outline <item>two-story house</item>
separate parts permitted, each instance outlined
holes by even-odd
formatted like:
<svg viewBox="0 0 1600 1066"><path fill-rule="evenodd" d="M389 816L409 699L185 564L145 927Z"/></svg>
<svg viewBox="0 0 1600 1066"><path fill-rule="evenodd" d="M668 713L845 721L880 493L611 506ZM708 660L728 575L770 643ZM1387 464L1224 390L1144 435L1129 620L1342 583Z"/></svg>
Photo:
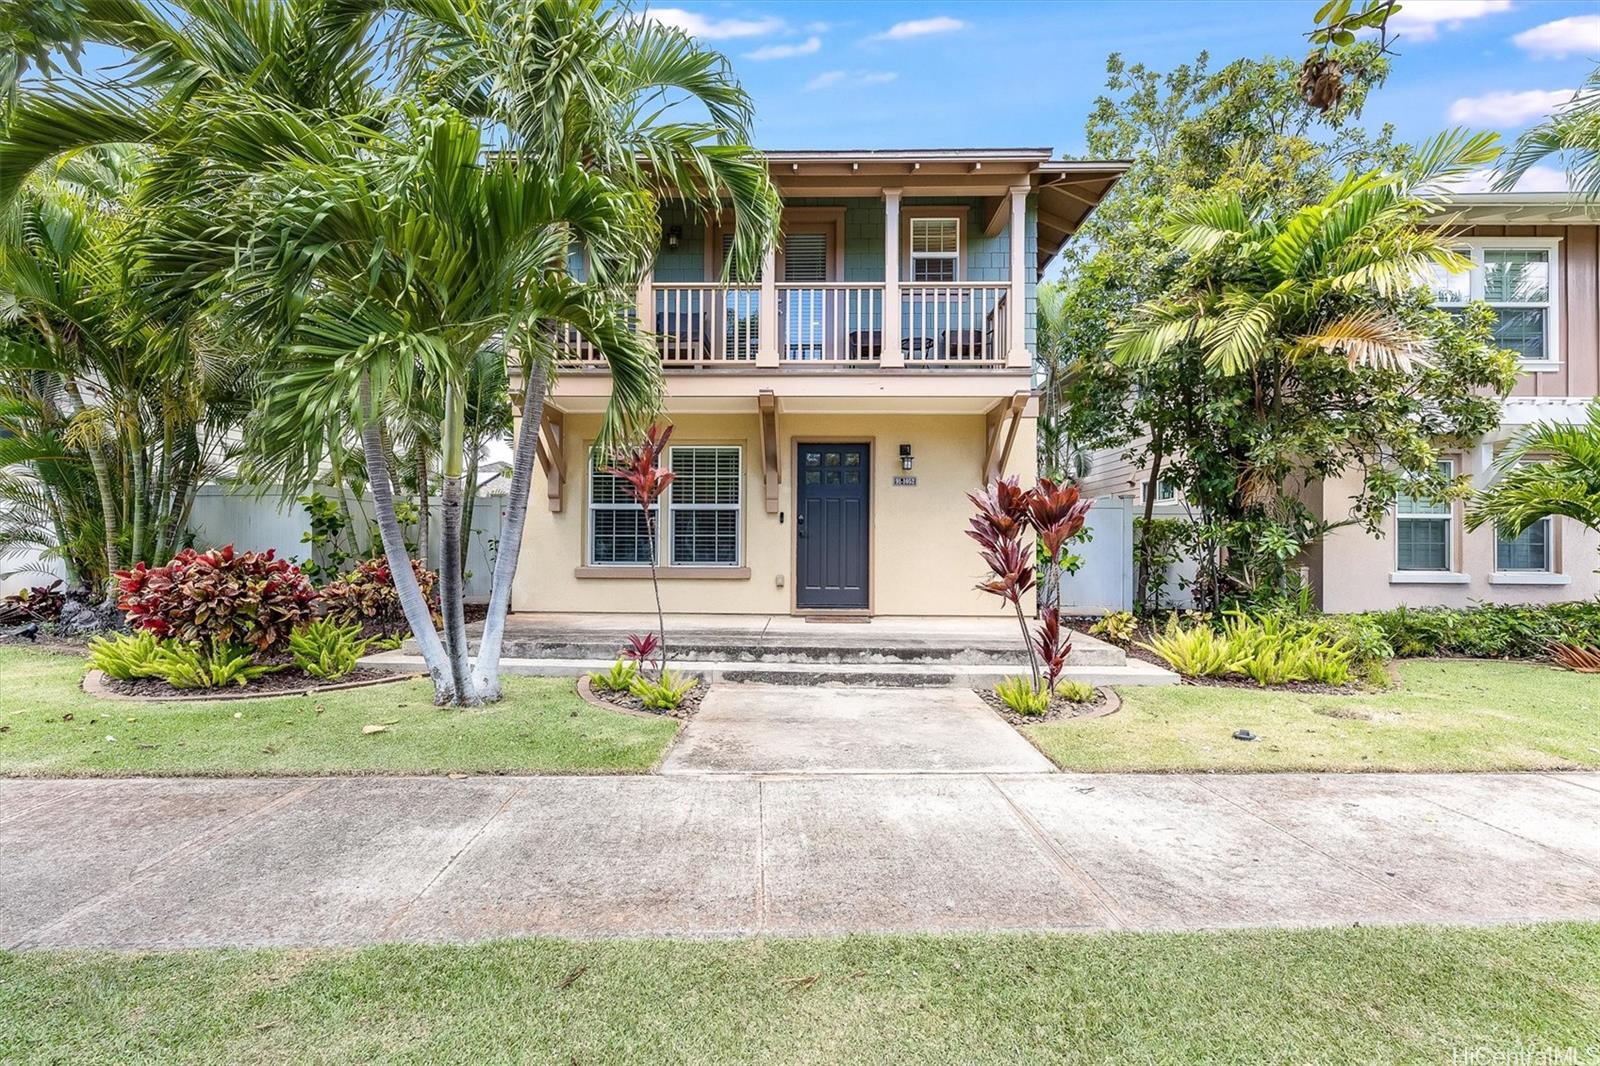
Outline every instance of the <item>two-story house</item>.
<svg viewBox="0 0 1600 1066"><path fill-rule="evenodd" d="M992 615L995 601L972 587L982 567L964 530L971 507L965 496L1001 472L1033 479L1036 459L1032 358L1035 284L1049 262L1121 174L1125 164L1059 161L1048 148L866 151L778 151L765 156L784 203L781 238L753 280L721 281L732 235L715 218L707 222L667 204L661 220L662 248L638 291L638 318L655 336L665 370L666 416L675 429L665 459L675 478L659 509L654 548L669 610L697 613L915 615ZM530 508L513 606L517 611L649 611L655 609L648 567L652 546L643 515L615 478L597 467L590 448L611 388L605 366L574 337L539 428L541 469Z"/></svg>
<svg viewBox="0 0 1600 1066"><path fill-rule="evenodd" d="M1522 374L1504 405L1500 428L1489 437L1441 456L1440 463L1451 476L1468 476L1477 488L1489 485L1497 456L1530 422L1580 422L1586 417L1586 405L1600 390L1600 209L1569 193L1459 194L1435 221L1459 237L1459 249L1473 264L1466 274L1431 279L1437 305L1448 308L1483 299L1497 311L1496 342L1521 354ZM1356 527L1340 527L1312 548L1303 561L1320 607L1333 613L1399 606L1465 606L1475 602L1542 602L1591 598L1600 593L1600 535L1564 518L1545 519L1515 538L1502 537L1490 526L1467 532L1464 503L1435 503L1402 495L1376 537ZM1083 488L1091 496L1133 496L1142 504L1148 478L1118 453L1102 452ZM1314 512L1331 521L1346 517L1356 486L1351 478L1312 484L1305 497ZM1160 485L1153 512L1158 516L1185 518L1184 500L1173 485ZM1169 586L1167 602L1185 602L1181 591ZM1194 568L1175 567L1169 579Z"/></svg>

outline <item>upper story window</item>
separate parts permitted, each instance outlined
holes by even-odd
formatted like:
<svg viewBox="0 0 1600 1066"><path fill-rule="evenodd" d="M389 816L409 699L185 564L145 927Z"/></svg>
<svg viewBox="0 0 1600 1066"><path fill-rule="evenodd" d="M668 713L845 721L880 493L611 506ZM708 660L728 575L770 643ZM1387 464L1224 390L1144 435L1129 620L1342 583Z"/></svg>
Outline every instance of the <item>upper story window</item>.
<svg viewBox="0 0 1600 1066"><path fill-rule="evenodd" d="M1518 351L1526 370L1550 370L1560 366L1559 295L1559 238L1473 238L1457 249L1474 264L1466 274L1450 274L1435 268L1428 279L1438 306L1460 307L1473 300L1483 300L1495 309L1497 319L1493 335L1498 346Z"/></svg>
<svg viewBox="0 0 1600 1066"><path fill-rule="evenodd" d="M910 219L910 256L912 281L929 283L952 282L957 280L960 249L960 223L957 217L928 217Z"/></svg>

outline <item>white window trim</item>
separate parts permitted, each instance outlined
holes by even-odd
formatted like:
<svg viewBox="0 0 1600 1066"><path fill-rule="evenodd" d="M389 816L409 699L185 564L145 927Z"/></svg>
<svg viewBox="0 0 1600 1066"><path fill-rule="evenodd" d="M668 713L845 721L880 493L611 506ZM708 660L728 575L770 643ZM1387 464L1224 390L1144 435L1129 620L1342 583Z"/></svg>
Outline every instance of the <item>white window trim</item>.
<svg viewBox="0 0 1600 1066"><path fill-rule="evenodd" d="M1521 360L1519 366L1525 372L1545 373L1558 371L1563 364L1561 324L1562 293L1561 286L1561 237L1464 237L1457 243L1474 263L1469 273L1469 302L1484 300L1484 250L1544 250L1548 255L1549 292L1547 302L1531 303L1518 302L1492 303L1490 306L1538 308L1546 308L1546 358L1541 360ZM1439 303L1440 307L1463 307L1461 303Z"/></svg>
<svg viewBox="0 0 1600 1066"><path fill-rule="evenodd" d="M639 562L617 561L600 562L595 557L596 511L640 510L640 506L637 500L630 498L624 503L595 503L594 480L596 475L602 473L591 454L588 465L589 471L586 486L588 527L585 532L585 553L586 565L593 567L648 567L649 561ZM659 502L651 505L651 524L657 560L661 559L660 546L661 532L660 507Z"/></svg>
<svg viewBox="0 0 1600 1066"><path fill-rule="evenodd" d="M965 234L962 217L957 211L948 215L938 214L914 215L907 219L907 267L910 285L928 285L951 284L962 281L965 245ZM954 222L956 229L956 247L953 253L931 253L915 251L915 228L918 223L941 222ZM926 260L936 260L953 259L953 278L951 282L916 281L916 264L919 259Z"/></svg>
<svg viewBox="0 0 1600 1066"><path fill-rule="evenodd" d="M1451 502L1446 513L1413 513L1401 512L1398 500L1394 509L1396 534L1394 566L1389 579L1391 584L1464 584L1470 581L1470 576L1455 569L1457 551L1455 542L1457 517L1455 503ZM1405 520L1432 521L1444 522L1446 526L1445 548L1446 552L1445 567L1441 570L1402 570L1398 564L1400 523ZM1456 478L1458 463L1454 457L1439 459L1440 464L1449 464L1448 478Z"/></svg>
<svg viewBox="0 0 1600 1066"><path fill-rule="evenodd" d="M672 455L679 450L731 449L736 452L738 459L737 481L738 499L734 504L688 504L675 502L676 479L667 489L667 517L665 523L666 552L662 557L664 564L669 567L713 568L734 569L743 567L745 489L744 480L744 448L739 444L700 444L674 445L668 448L668 469L672 469ZM675 524L672 519L673 511L686 510L734 511L735 517L735 559L729 563L714 563L698 562L678 564L673 561L675 555L673 542Z"/></svg>
<svg viewBox="0 0 1600 1066"><path fill-rule="evenodd" d="M1503 540L1497 528L1493 530L1495 556L1493 562L1494 567L1491 577L1491 583L1497 578L1506 579L1514 579L1518 577L1541 578L1550 577L1556 573L1556 532L1554 516L1546 516L1533 524L1544 522L1548 528L1546 539L1546 567L1538 570L1501 570L1499 566L1499 547ZM1514 580L1503 580L1497 583L1519 583Z"/></svg>

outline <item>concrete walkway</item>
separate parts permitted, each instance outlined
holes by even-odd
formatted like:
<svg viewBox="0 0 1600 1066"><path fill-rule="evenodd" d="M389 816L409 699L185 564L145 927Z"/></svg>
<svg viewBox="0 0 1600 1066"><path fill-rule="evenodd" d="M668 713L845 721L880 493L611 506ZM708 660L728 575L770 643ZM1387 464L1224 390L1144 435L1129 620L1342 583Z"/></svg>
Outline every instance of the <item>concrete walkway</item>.
<svg viewBox="0 0 1600 1066"><path fill-rule="evenodd" d="M1054 765L968 688L877 689L866 687L798 687L746 684L715 685L665 758L662 773L1052 773Z"/></svg>
<svg viewBox="0 0 1600 1066"><path fill-rule="evenodd" d="M942 775L766 777L733 776L0 781L0 944L9 947L176 947L230 945L341 945L390 940L461 941L518 935L707 935L1028 929L1182 928L1398 922L1487 922L1600 917L1600 773L1534 775Z"/></svg>

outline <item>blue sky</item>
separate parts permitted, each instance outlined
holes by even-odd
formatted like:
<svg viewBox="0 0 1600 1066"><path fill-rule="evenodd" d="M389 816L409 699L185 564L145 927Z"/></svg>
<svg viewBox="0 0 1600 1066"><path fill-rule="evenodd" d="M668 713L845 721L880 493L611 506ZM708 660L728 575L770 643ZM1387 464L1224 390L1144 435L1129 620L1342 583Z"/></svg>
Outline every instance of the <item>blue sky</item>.
<svg viewBox="0 0 1600 1066"><path fill-rule="evenodd" d="M799 0L704 2L675 1L650 5L650 16L678 25L729 55L757 103L759 144L768 148L1046 146L1069 152L1082 151L1084 118L1104 82L1104 59L1111 51L1162 70L1192 59L1202 48L1211 51L1214 67L1241 56L1301 55L1319 0L1146 2L806 2ZM1394 75L1368 106L1368 121L1393 123L1402 139L1419 140L1449 125L1464 124L1513 134L1549 111L1600 61L1600 3L1555 0L1407 0L1399 16ZM1549 171L1532 175L1529 187L1559 186L1559 174Z"/></svg>

